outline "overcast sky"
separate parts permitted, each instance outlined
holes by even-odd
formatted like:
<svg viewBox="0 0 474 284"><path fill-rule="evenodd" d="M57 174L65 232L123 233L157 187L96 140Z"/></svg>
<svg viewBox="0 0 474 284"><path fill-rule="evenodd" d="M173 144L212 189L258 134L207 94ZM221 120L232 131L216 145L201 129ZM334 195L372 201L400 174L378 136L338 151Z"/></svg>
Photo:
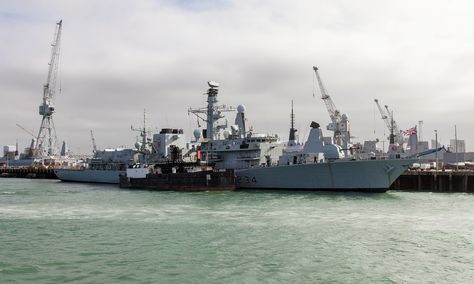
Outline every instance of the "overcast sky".
<svg viewBox="0 0 474 284"><path fill-rule="evenodd" d="M59 140L66 140L74 153L91 153L89 129L93 129L99 148L134 145L136 133L130 131L130 125L141 126L143 108L147 110L149 124L156 128L183 128L190 135L196 126L196 119L187 113L187 108L204 106L208 79L221 82L219 101L230 105L244 104L247 108L247 119L258 133L279 133L287 139L291 100L294 100L296 123L301 140L308 132L310 122L314 120L325 126L330 120L317 86L313 99L314 79L312 65L318 66L323 80L338 109L347 114L351 122L353 136L359 141L383 138L388 133L373 100L377 98L394 110L395 119L403 130L412 127L423 119L423 140L434 139L434 130L438 129L438 139L446 146L454 136L454 125L458 125L458 139L465 139L468 150L474 151L473 111L474 101L474 1L336 1L332 0L284 1L181 0L105 1L42 1L0 0L0 87L1 109L0 145L14 144L17 138L22 149L29 144L30 136L17 127L17 123L36 133L42 120L37 111L42 99L42 87L46 79L52 39L56 21L63 20L60 62L61 93L54 99L57 111L54 117Z"/></svg>

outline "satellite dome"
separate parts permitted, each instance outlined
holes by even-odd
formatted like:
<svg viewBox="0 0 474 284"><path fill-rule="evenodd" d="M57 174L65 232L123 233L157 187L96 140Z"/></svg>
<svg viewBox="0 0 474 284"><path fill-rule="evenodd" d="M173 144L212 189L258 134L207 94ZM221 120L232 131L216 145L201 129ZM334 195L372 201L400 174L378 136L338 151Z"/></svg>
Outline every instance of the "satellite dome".
<svg viewBox="0 0 474 284"><path fill-rule="evenodd" d="M237 125L231 125L231 130L233 135L234 135L238 134L239 128L239 126Z"/></svg>
<svg viewBox="0 0 474 284"><path fill-rule="evenodd" d="M231 134L229 130L225 130L223 133L225 139L228 139L230 135Z"/></svg>
<svg viewBox="0 0 474 284"><path fill-rule="evenodd" d="M197 141L201 136L201 132L202 133L200 129L195 129L193 132L193 134Z"/></svg>
<svg viewBox="0 0 474 284"><path fill-rule="evenodd" d="M237 109L238 113L243 113L247 110L246 109L245 105L241 105L243 104L239 105L238 105Z"/></svg>
<svg viewBox="0 0 474 284"><path fill-rule="evenodd" d="M136 142L135 145L136 149L140 149L142 145L142 143L138 142Z"/></svg>

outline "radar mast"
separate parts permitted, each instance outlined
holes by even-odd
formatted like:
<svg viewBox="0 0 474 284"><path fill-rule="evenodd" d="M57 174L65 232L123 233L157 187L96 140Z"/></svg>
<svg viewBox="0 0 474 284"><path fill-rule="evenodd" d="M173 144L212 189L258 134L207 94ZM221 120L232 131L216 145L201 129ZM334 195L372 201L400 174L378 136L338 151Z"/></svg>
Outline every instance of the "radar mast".
<svg viewBox="0 0 474 284"><path fill-rule="evenodd" d="M220 134L219 130L227 128L227 122L221 125L217 124L218 120L224 118L225 116L222 112L230 112L235 111L235 108L230 106L224 105L217 105L218 100L217 99L219 83L212 81L208 81L209 88L206 94L207 96L207 107L199 108L189 108L187 112L193 114L200 119L206 122L206 130L204 138L208 140L215 140L219 139ZM204 119L201 115L206 114L206 116Z"/></svg>
<svg viewBox="0 0 474 284"><path fill-rule="evenodd" d="M290 117L291 121L291 126L289 136L288 146L292 146L296 145L296 135L297 129L293 128L295 127L295 117L293 109L293 99L291 102L291 113Z"/></svg>

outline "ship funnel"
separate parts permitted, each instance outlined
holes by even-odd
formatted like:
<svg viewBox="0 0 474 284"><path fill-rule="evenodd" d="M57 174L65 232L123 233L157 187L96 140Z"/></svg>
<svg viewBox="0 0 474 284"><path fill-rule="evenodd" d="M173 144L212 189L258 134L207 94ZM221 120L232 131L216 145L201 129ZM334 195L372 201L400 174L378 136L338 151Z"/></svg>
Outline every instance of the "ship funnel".
<svg viewBox="0 0 474 284"><path fill-rule="evenodd" d="M246 107L243 105L239 105L237 108L237 112L238 110L235 120L235 125L236 125L239 132L234 133L234 130L232 134L235 135L239 135L240 138L244 138L247 131L246 126L246 119L245 115Z"/></svg>
<svg viewBox="0 0 474 284"><path fill-rule="evenodd" d="M310 127L313 128L320 128L320 124L316 122L312 121Z"/></svg>

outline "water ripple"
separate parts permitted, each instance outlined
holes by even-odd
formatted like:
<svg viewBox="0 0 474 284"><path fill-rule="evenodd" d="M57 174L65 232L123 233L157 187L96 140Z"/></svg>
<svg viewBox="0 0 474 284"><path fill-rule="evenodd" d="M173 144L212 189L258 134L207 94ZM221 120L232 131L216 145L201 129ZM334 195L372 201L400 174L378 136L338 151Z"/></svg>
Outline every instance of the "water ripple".
<svg viewBox="0 0 474 284"><path fill-rule="evenodd" d="M53 182L10 179L0 184L0 283L108 283L112 282L149 283L281 283L328 283L396 283L417 282L472 283L474 279L474 195L391 192L383 194L283 192L268 192L182 193L120 190L113 186L82 185Z"/></svg>

